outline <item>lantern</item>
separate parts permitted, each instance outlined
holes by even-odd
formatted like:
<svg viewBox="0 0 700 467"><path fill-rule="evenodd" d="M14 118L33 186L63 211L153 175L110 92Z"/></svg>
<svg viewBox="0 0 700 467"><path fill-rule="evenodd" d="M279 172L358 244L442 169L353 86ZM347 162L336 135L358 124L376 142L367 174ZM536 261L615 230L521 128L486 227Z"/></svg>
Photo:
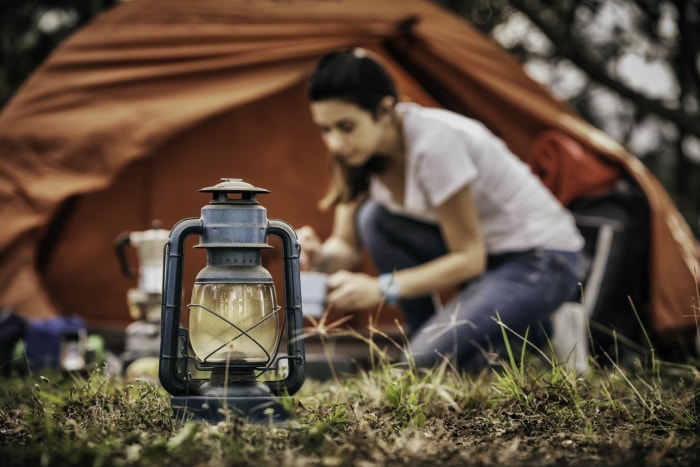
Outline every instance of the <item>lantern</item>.
<svg viewBox="0 0 700 467"><path fill-rule="evenodd" d="M162 385L172 395L171 402L176 414L188 413L211 422L224 419L227 410L252 422L285 420L288 416L279 400L280 396L293 394L303 385L305 360L299 274L299 246L294 229L282 220L267 219L266 209L258 204L257 195L270 192L237 179L222 179L221 183L198 190L212 194L212 201L202 208L200 218L183 219L173 226L165 251L164 287L162 308L159 377ZM189 328L181 328L182 277L185 239L191 235L199 235L200 243L194 247L206 249L207 263L195 278L189 309ZM261 251L272 247L266 242L269 235L280 237L283 249L284 313L280 312L272 276L262 265ZM286 343L287 354L278 355L281 341Z"/></svg>

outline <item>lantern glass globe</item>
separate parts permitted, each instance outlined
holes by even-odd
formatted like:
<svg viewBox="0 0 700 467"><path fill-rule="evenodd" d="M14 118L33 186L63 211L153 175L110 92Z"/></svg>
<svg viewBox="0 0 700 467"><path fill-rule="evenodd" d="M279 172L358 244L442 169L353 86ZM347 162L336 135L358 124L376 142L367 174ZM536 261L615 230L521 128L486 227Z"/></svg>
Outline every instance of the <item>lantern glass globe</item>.
<svg viewBox="0 0 700 467"><path fill-rule="evenodd" d="M189 306L189 335L192 347L197 358L203 363L250 364L267 365L276 351L280 332L278 307L273 284L227 283L195 283L192 295L192 302Z"/></svg>

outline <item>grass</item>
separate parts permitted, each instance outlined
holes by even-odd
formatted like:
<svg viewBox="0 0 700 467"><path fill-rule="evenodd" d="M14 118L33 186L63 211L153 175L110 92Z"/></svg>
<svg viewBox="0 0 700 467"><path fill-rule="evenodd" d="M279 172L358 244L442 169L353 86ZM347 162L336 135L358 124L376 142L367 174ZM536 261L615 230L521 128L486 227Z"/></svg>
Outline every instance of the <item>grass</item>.
<svg viewBox="0 0 700 467"><path fill-rule="evenodd" d="M160 388L146 382L127 382L99 371L84 375L49 373L4 379L0 385L0 457L3 466L118 465L139 466L166 465L170 466L269 465L291 466L452 465L584 465L611 466L636 465L669 466L700 465L700 373L694 363L676 364L654 360L653 366L596 365L583 377L544 355L510 354L506 361L479 374L456 373L447 361L430 371L392 364L385 349L374 348L373 340L357 336L366 341L377 361L370 368L325 382L308 380L292 400L293 423L282 425L254 425L235 418L215 425L172 418L168 395ZM324 330L323 339L330 340L333 334Z"/></svg>

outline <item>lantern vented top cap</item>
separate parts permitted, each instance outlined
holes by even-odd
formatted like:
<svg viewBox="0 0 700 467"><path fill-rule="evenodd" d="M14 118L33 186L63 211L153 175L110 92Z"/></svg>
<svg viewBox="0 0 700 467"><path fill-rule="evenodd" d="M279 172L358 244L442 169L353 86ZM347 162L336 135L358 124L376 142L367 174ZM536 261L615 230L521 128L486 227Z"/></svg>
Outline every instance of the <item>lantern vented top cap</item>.
<svg viewBox="0 0 700 467"><path fill-rule="evenodd" d="M257 187L238 178L221 178L221 182L213 186L206 187L199 190L201 192L241 192L264 193L269 193L269 190L263 188Z"/></svg>
<svg viewBox="0 0 700 467"><path fill-rule="evenodd" d="M201 188L199 191L213 194L214 202L239 201L255 201L257 194L266 194L271 192L263 188L257 187L238 178L222 178L220 183L212 186ZM242 198L236 199L230 199L227 194L240 194Z"/></svg>

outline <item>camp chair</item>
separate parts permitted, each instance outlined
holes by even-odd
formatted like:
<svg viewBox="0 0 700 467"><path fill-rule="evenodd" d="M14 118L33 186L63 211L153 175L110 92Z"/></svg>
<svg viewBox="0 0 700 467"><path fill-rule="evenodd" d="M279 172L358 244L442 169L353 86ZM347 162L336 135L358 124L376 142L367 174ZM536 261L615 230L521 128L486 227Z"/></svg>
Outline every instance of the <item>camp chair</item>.
<svg viewBox="0 0 700 467"><path fill-rule="evenodd" d="M631 182L623 178L607 193L580 199L570 205L578 227L585 240L584 255L586 266L585 278L576 301L565 304L553 317L553 345L559 360L570 364L580 371L586 371L589 351L602 365L607 362L624 363L645 350L643 326L647 324L646 313L648 298L648 253L649 249L648 214L646 200L641 190Z"/></svg>

